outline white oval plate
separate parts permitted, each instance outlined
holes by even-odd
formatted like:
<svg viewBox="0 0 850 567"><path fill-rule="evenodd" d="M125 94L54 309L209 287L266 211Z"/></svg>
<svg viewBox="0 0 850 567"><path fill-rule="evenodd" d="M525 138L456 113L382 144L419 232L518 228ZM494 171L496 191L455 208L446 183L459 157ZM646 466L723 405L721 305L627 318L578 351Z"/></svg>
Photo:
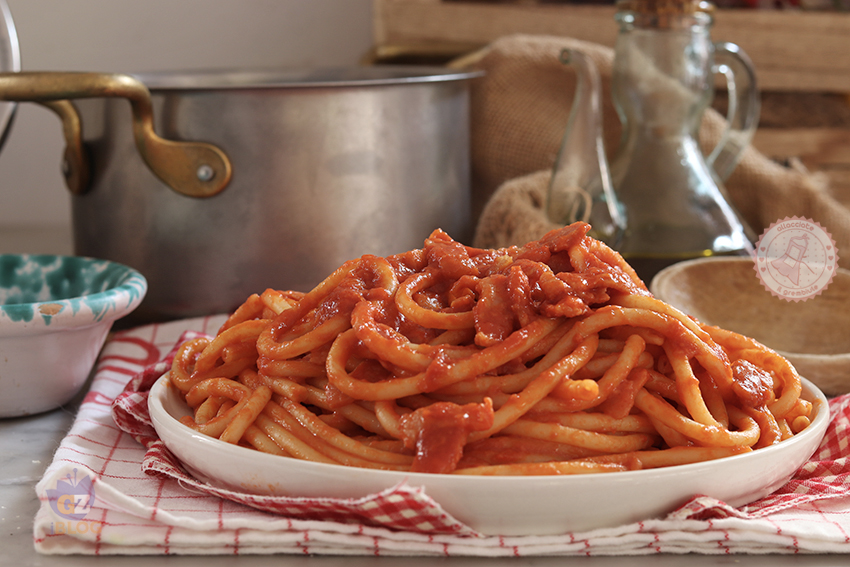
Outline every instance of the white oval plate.
<svg viewBox="0 0 850 567"><path fill-rule="evenodd" d="M711 461L651 470L564 476L502 477L483 477L374 470L312 462L272 455L226 443L197 433L177 420L191 412L165 374L150 391L148 405L153 424L162 441L196 478L218 487L246 493L296 497L360 498L405 482L412 487L419 487L458 520L486 535L553 535L621 525L666 515L697 495L712 496L734 507L739 507L763 497L780 488L813 453L820 443L829 422L827 398L812 384L804 379L803 397L814 403L814 419L808 428L791 439L753 452Z"/></svg>

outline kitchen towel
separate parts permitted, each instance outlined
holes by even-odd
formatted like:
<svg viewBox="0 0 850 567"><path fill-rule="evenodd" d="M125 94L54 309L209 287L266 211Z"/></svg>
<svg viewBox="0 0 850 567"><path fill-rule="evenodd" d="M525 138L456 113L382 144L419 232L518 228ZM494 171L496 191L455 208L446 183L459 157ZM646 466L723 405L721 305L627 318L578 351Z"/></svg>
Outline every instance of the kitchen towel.
<svg viewBox="0 0 850 567"><path fill-rule="evenodd" d="M485 248L496 248L522 244L541 237L549 224L543 205L552 169L565 132L576 84L574 71L560 60L561 50L569 48L584 52L599 68L602 87L602 108L604 141L609 154L618 146L621 129L619 119L611 99L611 73L614 53L611 48L566 37L517 34L499 38L484 48L450 63L453 67L484 72L473 83L471 91L471 154L473 185L473 203L477 224L473 246ZM787 167L771 160L750 146L743 153L739 164L725 183L731 201L758 236L773 223L787 217L797 216L817 221L829 231L836 242L841 267L850 268L850 253L839 253L850 250L850 210L831 193L824 175L809 173L796 159L793 167ZM705 153L716 145L726 124L725 118L711 108L704 113L699 140Z"/></svg>
<svg viewBox="0 0 850 567"><path fill-rule="evenodd" d="M167 369L167 358L181 338L197 333L213 335L225 318L211 317L148 325L115 333L107 342L96 367L93 382L70 429L36 488L41 504L34 523L34 546L43 554L200 554L290 554L462 556L641 555L659 553L850 553L850 395L830 400L831 422L823 442L811 460L778 492L736 510L715 499L699 496L665 517L612 528L554 536L499 537L482 536L448 515L432 500L414 486L400 485L356 500L259 497L215 489L187 475L159 441L147 420L146 392L156 377Z"/></svg>

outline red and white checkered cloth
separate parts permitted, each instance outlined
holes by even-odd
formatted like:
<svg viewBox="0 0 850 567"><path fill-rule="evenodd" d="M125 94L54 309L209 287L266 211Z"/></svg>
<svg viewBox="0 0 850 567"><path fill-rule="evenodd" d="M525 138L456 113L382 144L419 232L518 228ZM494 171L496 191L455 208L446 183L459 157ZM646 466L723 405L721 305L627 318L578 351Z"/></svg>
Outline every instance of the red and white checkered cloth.
<svg viewBox="0 0 850 567"><path fill-rule="evenodd" d="M214 334L224 317L212 317L145 326L117 333L108 341L98 362L93 383L70 430L36 489L41 502L34 524L34 545L41 554L256 554L413 555L448 556L639 555L658 553L850 553L850 395L831 400L832 421L821 446L790 482L772 495L738 510L710 498L696 498L666 517L612 528L553 536L500 537L479 535L450 516L418 488L403 485L357 500L258 497L215 489L188 476L158 440L147 419L146 389L166 367L162 361L186 331Z"/></svg>

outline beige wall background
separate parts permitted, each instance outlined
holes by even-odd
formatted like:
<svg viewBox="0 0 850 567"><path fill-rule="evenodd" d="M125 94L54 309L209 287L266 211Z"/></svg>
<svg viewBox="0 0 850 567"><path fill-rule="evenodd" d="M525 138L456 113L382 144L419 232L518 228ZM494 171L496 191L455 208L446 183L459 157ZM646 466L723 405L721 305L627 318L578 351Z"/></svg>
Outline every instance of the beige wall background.
<svg viewBox="0 0 850 567"><path fill-rule="evenodd" d="M356 65L372 46L372 0L7 0L16 26L24 70L135 72L226 67L260 68ZM4 233L39 230L70 239L70 200L59 170L63 145L60 122L51 112L33 104L20 104L5 146L0 151L0 236Z"/></svg>

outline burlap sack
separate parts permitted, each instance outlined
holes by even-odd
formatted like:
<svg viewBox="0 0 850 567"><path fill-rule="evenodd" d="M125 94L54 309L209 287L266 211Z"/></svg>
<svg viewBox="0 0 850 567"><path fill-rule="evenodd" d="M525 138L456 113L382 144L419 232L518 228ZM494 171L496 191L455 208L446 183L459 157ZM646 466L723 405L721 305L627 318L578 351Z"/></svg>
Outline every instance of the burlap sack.
<svg viewBox="0 0 850 567"><path fill-rule="evenodd" d="M473 82L471 103L473 203L477 224L473 245L480 247L499 247L523 243L538 238L553 226L543 214L543 203L550 174L564 134L575 88L575 77L570 67L561 63L559 57L564 48L580 49L594 60L602 76L604 138L610 156L617 145L622 130L610 96L610 82L613 52L610 48L569 38L547 36L511 35L499 39L484 49L453 62L453 67L485 71L485 75ZM725 185L732 202L759 236L771 223L792 216L810 218L825 227L836 241L841 267L850 267L850 212L828 193L825 179L801 169L782 166L749 147ZM705 151L715 146L725 125L725 119L714 110L705 112L699 140Z"/></svg>

